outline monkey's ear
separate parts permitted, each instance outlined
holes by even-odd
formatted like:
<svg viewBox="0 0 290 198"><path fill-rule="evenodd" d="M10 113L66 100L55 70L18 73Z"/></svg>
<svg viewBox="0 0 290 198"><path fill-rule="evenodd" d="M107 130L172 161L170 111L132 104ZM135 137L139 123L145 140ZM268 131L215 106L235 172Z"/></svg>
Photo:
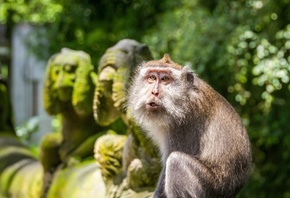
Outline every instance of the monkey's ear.
<svg viewBox="0 0 290 198"><path fill-rule="evenodd" d="M186 77L188 82L192 84L194 84L194 76L193 72L187 72L187 76Z"/></svg>
<svg viewBox="0 0 290 198"><path fill-rule="evenodd" d="M188 83L193 85L194 83L194 73L191 71L190 70L188 67L189 66L184 66L182 69L182 75L184 79L184 81L185 79L187 83L188 81Z"/></svg>

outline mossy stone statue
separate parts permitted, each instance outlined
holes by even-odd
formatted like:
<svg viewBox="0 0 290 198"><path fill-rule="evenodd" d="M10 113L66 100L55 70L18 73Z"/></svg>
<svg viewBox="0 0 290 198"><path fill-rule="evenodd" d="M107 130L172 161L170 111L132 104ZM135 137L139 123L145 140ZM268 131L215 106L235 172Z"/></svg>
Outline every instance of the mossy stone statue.
<svg viewBox="0 0 290 198"><path fill-rule="evenodd" d="M134 40L128 39L121 40L115 45L106 50L105 54L100 58L98 70L99 77L94 96L94 107L93 105L95 121L101 125L106 126L117 120L124 112L124 110L126 99L126 89L129 82L130 77L137 65L143 61L152 59L152 55L147 46L138 42Z"/></svg>
<svg viewBox="0 0 290 198"><path fill-rule="evenodd" d="M59 170L55 174L54 179L51 184L50 188L46 196L46 198L105 198L106 189L101 173L96 164L94 160L85 160L80 163L69 166Z"/></svg>
<svg viewBox="0 0 290 198"><path fill-rule="evenodd" d="M60 115L62 122L61 130L62 140L59 151L61 159L64 162L70 157L78 146L89 137L102 130L103 128L96 124L94 120L92 107L93 105L93 98L95 86L93 76L97 77L95 73L95 67L92 65L90 56L86 53L82 51L77 51L66 48L63 48L60 53L53 55L49 60L47 66L43 94L43 102L45 110L51 115ZM91 150L92 153L93 148Z"/></svg>
<svg viewBox="0 0 290 198"><path fill-rule="evenodd" d="M36 159L29 158L25 159L19 160L13 164L7 167L0 175L0 197L7 198L19 198L40 198L42 191L42 184L43 170L41 165Z"/></svg>
<svg viewBox="0 0 290 198"><path fill-rule="evenodd" d="M123 150L127 137L128 136L122 135L107 134L102 136L96 141L95 149L94 151L95 155L94 155L101 172L105 180L107 181L114 178L117 175L121 173L122 169L122 154Z"/></svg>
<svg viewBox="0 0 290 198"><path fill-rule="evenodd" d="M147 46L131 39L125 39L120 41L115 45L107 50L100 60L99 65L98 82L95 90L94 99L94 104L93 109L96 122L103 126L107 126L111 124L121 117L126 124L127 128L127 137L116 135L100 137L96 142L95 147L95 157L105 180L107 189L106 197L148 197L152 196L158 177L161 167L159 160L157 149L152 143L135 124L125 110L126 102L126 91L134 70L138 64L144 61L153 59ZM120 153L121 151L122 155L117 154L115 155L112 153Z"/></svg>

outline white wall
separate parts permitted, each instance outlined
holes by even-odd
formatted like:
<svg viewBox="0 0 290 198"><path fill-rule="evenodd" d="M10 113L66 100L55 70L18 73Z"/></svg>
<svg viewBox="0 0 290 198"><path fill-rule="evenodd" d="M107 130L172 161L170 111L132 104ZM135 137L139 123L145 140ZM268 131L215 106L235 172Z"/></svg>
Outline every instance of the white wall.
<svg viewBox="0 0 290 198"><path fill-rule="evenodd" d="M18 126L24 122L28 121L32 117L37 115L40 119L40 125L39 132L34 135L32 139L33 143L39 143L42 136L46 133L51 132L51 119L46 113L43 108L42 101L42 91L46 62L37 60L35 56L30 52L25 42L33 38L30 37L34 27L28 24L18 24L14 29L12 39L12 66L11 73L12 71L11 91L11 95L14 114L15 120L15 126ZM39 50L42 50L40 45Z"/></svg>

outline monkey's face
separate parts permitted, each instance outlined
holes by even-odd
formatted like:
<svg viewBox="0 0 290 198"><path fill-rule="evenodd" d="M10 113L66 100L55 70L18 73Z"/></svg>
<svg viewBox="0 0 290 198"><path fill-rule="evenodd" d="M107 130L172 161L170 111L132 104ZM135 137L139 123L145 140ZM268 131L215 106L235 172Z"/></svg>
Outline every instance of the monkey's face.
<svg viewBox="0 0 290 198"><path fill-rule="evenodd" d="M146 101L146 105L145 106L148 111L158 111L164 108L163 100L166 92L167 92L170 87L169 83L170 85L174 81L170 71L168 69L166 70L162 69L158 68L160 69L147 69L145 72L144 79L144 83L148 88L148 97Z"/></svg>
<svg viewBox="0 0 290 198"><path fill-rule="evenodd" d="M160 67L155 66L151 67L142 67L138 70L130 90L129 97L129 107L132 114L138 123L155 122L161 125L168 125L171 121L176 119L181 120L185 117L188 110L188 91L187 80L183 77L187 70L181 70L173 68L165 67L160 66Z"/></svg>

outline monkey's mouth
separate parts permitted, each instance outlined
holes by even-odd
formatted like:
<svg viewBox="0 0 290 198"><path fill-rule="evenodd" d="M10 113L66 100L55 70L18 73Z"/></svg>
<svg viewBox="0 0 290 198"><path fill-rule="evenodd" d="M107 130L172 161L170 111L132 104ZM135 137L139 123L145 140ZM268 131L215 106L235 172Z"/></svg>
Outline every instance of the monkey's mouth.
<svg viewBox="0 0 290 198"><path fill-rule="evenodd" d="M148 102L146 105L146 108L150 110L152 110L156 109L160 107L160 104L156 103L158 102L150 101L152 102Z"/></svg>

